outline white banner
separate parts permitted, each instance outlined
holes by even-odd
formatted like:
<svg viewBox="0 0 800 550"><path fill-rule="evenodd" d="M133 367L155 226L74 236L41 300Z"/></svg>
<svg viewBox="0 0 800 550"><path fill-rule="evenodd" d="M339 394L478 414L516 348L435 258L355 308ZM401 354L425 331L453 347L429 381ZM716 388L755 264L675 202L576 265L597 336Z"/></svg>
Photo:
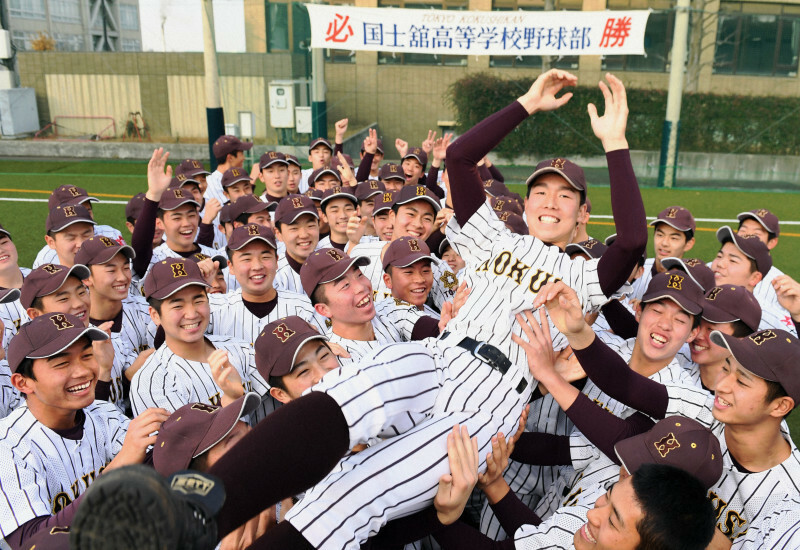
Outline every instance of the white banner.
<svg viewBox="0 0 800 550"><path fill-rule="evenodd" d="M645 31L649 10L584 12L578 11L515 11L511 12L487 11L424 10L392 8L363 8L314 4L307 4L311 24L311 48L461 55L509 55L518 56L541 55L643 55Z"/></svg>

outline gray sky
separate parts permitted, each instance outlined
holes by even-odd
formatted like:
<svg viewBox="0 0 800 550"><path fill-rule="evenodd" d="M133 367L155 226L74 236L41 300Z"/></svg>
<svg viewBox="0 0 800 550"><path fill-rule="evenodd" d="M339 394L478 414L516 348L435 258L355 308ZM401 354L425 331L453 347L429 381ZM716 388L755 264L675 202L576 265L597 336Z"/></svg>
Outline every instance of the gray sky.
<svg viewBox="0 0 800 550"><path fill-rule="evenodd" d="M139 0L139 5L142 36L142 47L144 51L177 51L190 52L203 51L203 41L201 12L202 0ZM242 0L213 0L217 52L245 52L244 4Z"/></svg>

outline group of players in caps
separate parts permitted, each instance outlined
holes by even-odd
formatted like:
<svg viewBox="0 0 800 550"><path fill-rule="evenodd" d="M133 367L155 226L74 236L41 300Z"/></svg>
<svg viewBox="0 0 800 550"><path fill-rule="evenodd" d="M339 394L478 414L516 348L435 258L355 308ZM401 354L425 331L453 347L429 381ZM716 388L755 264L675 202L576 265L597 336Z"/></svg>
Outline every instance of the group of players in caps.
<svg viewBox="0 0 800 550"><path fill-rule="evenodd" d="M91 196L79 186L62 185L50 197L44 246L31 269L20 267L11 232L0 226L0 308L4 357L0 363L0 530L5 546L19 548L470 548L759 549L800 547L800 457L785 420L800 400L800 285L771 264L780 233L778 218L764 208L738 214L739 226L719 228L716 258L691 258L696 222L687 207L669 207L648 224L625 137L628 109L624 86L611 74L599 85L605 101L602 114L588 106L593 131L606 152L617 233L601 243L587 234L590 205L583 169L563 157L541 161L528 179L525 199L507 189L502 174L486 157L506 135L535 112L556 110L571 99L576 76L553 69L539 76L524 95L457 138L430 133L419 148L397 140L401 164L384 163L383 145L372 129L363 144L359 166L340 151L348 120L337 121L334 145L321 138L310 143L307 169L293 156L268 150L248 173L242 165L252 144L224 135L213 146L218 168L211 174L196 159L168 167L168 153L156 149L147 167L147 190L130 199L125 212L131 245L112 227L95 223ZM645 257L650 225L656 257Z"/></svg>

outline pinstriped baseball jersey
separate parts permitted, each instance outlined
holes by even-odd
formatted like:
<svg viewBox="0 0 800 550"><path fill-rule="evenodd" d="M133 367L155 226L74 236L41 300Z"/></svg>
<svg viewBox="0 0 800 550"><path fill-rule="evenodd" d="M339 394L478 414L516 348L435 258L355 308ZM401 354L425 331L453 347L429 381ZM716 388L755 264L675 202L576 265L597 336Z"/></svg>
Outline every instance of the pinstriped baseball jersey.
<svg viewBox="0 0 800 550"><path fill-rule="evenodd" d="M327 333L329 341L340 345L350 354L350 358L339 358L340 364L347 364L357 362L367 355L376 350L383 348L386 344L409 341L412 333L408 330L409 322L401 322L402 327L395 326L398 317L418 317L422 314L416 314L412 311L401 312L392 319L384 317L378 313L376 304L376 314L371 322L376 340L365 341L346 339L331 331ZM413 328L413 322L410 327Z"/></svg>
<svg viewBox="0 0 800 550"><path fill-rule="evenodd" d="M0 532L5 537L31 519L56 513L80 496L121 449L129 421L110 402L96 401L77 414L83 415L83 433L79 440L63 437L39 422L24 404L0 421L0 460L4 466L0 470L0 481L4 498L0 500Z"/></svg>
<svg viewBox="0 0 800 550"><path fill-rule="evenodd" d="M765 471L752 473L742 472L736 466L726 444L725 425L713 417L714 396L701 389L685 386L667 384L666 388L669 398L666 415L678 414L693 418L710 429L719 439L723 457L723 476L709 491L709 497L717 512L717 527L733 541L745 535L751 523L755 523L786 500L800 498L800 452L790 438L786 424L782 423L782 434L791 447L791 455L781 463Z"/></svg>
<svg viewBox="0 0 800 550"><path fill-rule="evenodd" d="M11 339L18 331L20 326L26 323L30 320L19 299L5 304L0 304L0 321L2 321L4 329L2 336L3 339L2 344L6 350ZM21 268L24 276L31 271L25 268Z"/></svg>
<svg viewBox="0 0 800 550"><path fill-rule="evenodd" d="M11 372L7 360L4 359L0 361L0 418L6 417L14 410L24 403L24 399L20 395L18 391L11 382Z"/></svg>
<svg viewBox="0 0 800 550"><path fill-rule="evenodd" d="M757 297L762 310L762 315L758 330L770 329L781 329L791 333L793 336L797 336L797 332L789 312L778 303L777 298L773 291L774 301L771 301L769 295L762 298Z"/></svg>
<svg viewBox="0 0 800 550"><path fill-rule="evenodd" d="M223 205L228 201L224 194L222 186L222 173L216 169L214 172L206 177L207 187L203 195L206 202L213 198L219 201L220 205ZM218 215L214 222L215 224L219 224Z"/></svg>
<svg viewBox="0 0 800 550"><path fill-rule="evenodd" d="M122 326L119 334L121 339L128 345L131 350L137 354L149 348L147 332L147 326L151 320L149 313L149 305L143 297L138 296L136 297L129 297L123 300L122 321Z"/></svg>
<svg viewBox="0 0 800 550"><path fill-rule="evenodd" d="M136 358L136 353L131 350L127 343L122 340L120 334L116 333L111 333L111 342L114 349L114 357L111 370L110 390L109 401L115 405L120 412L124 413L126 409L126 404L123 393L123 381L124 372L133 362Z"/></svg>
<svg viewBox="0 0 800 550"><path fill-rule="evenodd" d="M50 263L55 264L60 264L56 250L52 249L46 244L37 254L32 266L34 269L42 265ZM107 225L94 225L94 235L108 237L121 244L126 243L119 230Z"/></svg>
<svg viewBox="0 0 800 550"><path fill-rule="evenodd" d="M786 550L800 548L800 499L792 498L764 516L753 522L745 535L733 541L732 550L767 550L782 549Z"/></svg>
<svg viewBox="0 0 800 550"><path fill-rule="evenodd" d="M297 273L287 261L285 255L282 255L278 258L276 274L273 283L274 288L297 293L304 294L299 273Z"/></svg>
<svg viewBox="0 0 800 550"><path fill-rule="evenodd" d="M289 316L297 316L316 326L320 327L317 315L308 297L304 294L300 294L284 291L277 291L277 303L274 309L263 318L259 318L249 311L243 302L242 289L224 294L212 294L208 295L211 311L207 333L212 334L229 336L250 343L251 346L265 325L275 320Z"/></svg>
<svg viewBox="0 0 800 550"><path fill-rule="evenodd" d="M421 310L406 302L391 297L375 303L376 316L380 316L386 321L392 324L399 330L404 341L409 341L415 324L417 323L422 316L430 316L438 319L439 315L428 306L424 305L424 309Z"/></svg>
<svg viewBox="0 0 800 550"><path fill-rule="evenodd" d="M593 507L583 505L562 508L538 526L524 525L519 528L514 535L514 545L517 550L574 550L574 535L587 521L587 513Z"/></svg>
<svg viewBox="0 0 800 550"><path fill-rule="evenodd" d="M232 292L240 288L238 281L235 277L230 271L229 267L226 266L222 271L225 279L226 285L226 292Z"/></svg>
<svg viewBox="0 0 800 550"><path fill-rule="evenodd" d="M632 291L628 299L634 299L641 300L652 278L653 274L652 272L655 259L653 258L647 258L644 263L642 276L640 277L632 283Z"/></svg>
<svg viewBox="0 0 800 550"><path fill-rule="evenodd" d="M210 403L218 406L221 402L222 391L215 382L208 364L185 359L174 354L165 343L152 354L134 376L131 383L130 395L132 408L135 416L142 413L146 408L161 407L171 412L188 403L197 402ZM228 359L240 376L246 390L255 392L262 396L262 404L250 417L252 426L274 409L274 403L268 395L268 385L256 370L252 347L246 342L228 336L210 335L205 338L217 349L224 349L228 351Z"/></svg>

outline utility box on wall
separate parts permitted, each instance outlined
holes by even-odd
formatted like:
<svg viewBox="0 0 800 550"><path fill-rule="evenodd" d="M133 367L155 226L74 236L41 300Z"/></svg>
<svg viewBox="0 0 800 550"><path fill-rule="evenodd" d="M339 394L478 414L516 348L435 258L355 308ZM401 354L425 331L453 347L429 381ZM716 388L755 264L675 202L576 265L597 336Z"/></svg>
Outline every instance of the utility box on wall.
<svg viewBox="0 0 800 550"><path fill-rule="evenodd" d="M39 120L34 88L11 88L9 89L0 89L0 133L5 137L13 137L37 132L39 128Z"/></svg>
<svg viewBox="0 0 800 550"><path fill-rule="evenodd" d="M273 128L294 128L295 124L295 83L292 81L274 81L269 83L268 98L269 96L270 123Z"/></svg>

